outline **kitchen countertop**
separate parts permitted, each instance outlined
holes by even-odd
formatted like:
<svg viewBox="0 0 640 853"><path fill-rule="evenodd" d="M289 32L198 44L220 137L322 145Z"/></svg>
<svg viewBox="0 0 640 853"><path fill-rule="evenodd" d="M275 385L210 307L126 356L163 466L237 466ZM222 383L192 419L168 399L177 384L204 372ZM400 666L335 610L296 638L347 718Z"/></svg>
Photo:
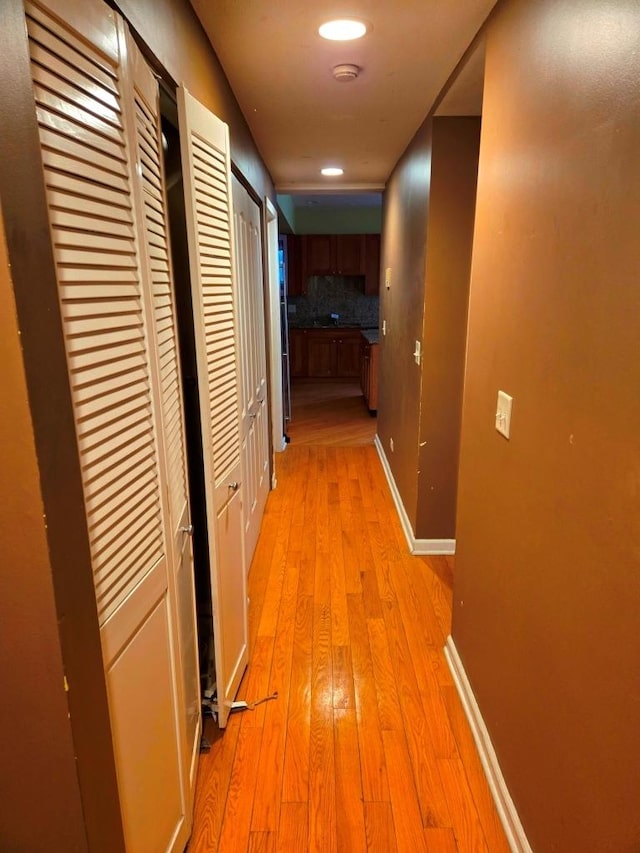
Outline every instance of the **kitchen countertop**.
<svg viewBox="0 0 640 853"><path fill-rule="evenodd" d="M368 329L366 330L362 330L362 334L369 344L379 344L379 330L375 329Z"/></svg>
<svg viewBox="0 0 640 853"><path fill-rule="evenodd" d="M354 323L337 323L339 324L315 322L305 323L293 323L289 322L288 324L290 329L304 329L308 330L317 329L339 329L358 330L362 329L361 325Z"/></svg>

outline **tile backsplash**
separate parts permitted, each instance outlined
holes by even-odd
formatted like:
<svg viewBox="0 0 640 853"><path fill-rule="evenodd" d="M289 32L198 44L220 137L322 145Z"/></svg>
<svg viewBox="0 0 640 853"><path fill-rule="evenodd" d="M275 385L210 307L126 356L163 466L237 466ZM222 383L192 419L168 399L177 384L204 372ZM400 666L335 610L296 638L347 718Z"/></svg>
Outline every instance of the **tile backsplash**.
<svg viewBox="0 0 640 853"><path fill-rule="evenodd" d="M315 322L328 323L333 312L339 314L339 323L343 325L351 324L371 328L377 328L379 323L379 298L363 295L363 278L356 276L313 276L308 279L306 296L288 297L288 304L295 307L295 313L290 313L288 318L291 326L304 326Z"/></svg>

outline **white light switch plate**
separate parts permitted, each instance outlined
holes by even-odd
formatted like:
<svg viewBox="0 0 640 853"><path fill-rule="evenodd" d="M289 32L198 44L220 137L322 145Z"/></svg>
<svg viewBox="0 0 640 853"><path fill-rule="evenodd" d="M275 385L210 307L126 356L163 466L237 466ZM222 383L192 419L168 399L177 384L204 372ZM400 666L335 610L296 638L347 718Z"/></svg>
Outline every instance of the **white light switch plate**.
<svg viewBox="0 0 640 853"><path fill-rule="evenodd" d="M385 268L385 285L386 289L390 289L391 285L391 277L392 271L390 267Z"/></svg>
<svg viewBox="0 0 640 853"><path fill-rule="evenodd" d="M508 439L510 438L510 428L512 408L513 398L509 395L502 391L498 391L498 395L495 426L497 431Z"/></svg>

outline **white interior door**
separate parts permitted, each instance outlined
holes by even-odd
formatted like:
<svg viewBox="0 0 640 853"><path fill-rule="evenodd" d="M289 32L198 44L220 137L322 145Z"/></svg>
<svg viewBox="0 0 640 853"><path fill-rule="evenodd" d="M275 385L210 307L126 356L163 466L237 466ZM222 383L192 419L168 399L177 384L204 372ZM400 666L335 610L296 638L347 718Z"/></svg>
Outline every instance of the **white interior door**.
<svg viewBox="0 0 640 853"><path fill-rule="evenodd" d="M140 242L152 299L156 357L162 413L173 572L170 576L173 592L180 670L179 682L183 730L183 773L187 783L188 815L192 813L201 730L201 709L193 557L187 483L187 467L182 384L179 363L177 322L172 271L164 171L158 83L130 34L127 38L128 68L134 95L129 126L132 130L132 147L135 152L137 180L135 186L139 210L145 214L138 217Z"/></svg>
<svg viewBox="0 0 640 853"><path fill-rule="evenodd" d="M157 353L162 298L159 271L152 286L141 245L140 211L136 206L132 119L135 109L123 21L99 0L48 0L25 6L48 207L81 468L120 799L127 849L134 851L183 850L191 827L184 757L185 723L175 596L176 560L167 472L166 419L169 381ZM171 352L164 349L164 359L172 360Z"/></svg>
<svg viewBox="0 0 640 853"><path fill-rule="evenodd" d="M233 246L228 127L181 87L178 92L178 104L196 349L210 562L217 694L220 726L224 727L247 662L247 605L241 502L244 498L244 485L241 481L237 307L233 276Z"/></svg>
<svg viewBox="0 0 640 853"><path fill-rule="evenodd" d="M243 517L247 572L254 553L270 485L269 476L269 431L267 393L265 329L260 211L257 205L237 179L232 177L235 246L235 268L240 306L241 403L241 453L244 488Z"/></svg>

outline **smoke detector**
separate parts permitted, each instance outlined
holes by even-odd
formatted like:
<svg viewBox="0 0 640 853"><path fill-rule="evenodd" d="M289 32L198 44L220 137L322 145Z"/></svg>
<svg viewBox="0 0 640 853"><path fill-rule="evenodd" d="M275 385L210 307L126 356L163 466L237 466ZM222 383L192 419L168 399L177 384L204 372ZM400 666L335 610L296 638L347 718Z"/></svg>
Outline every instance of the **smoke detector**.
<svg viewBox="0 0 640 853"><path fill-rule="evenodd" d="M356 80L361 70L356 64L341 64L333 67L333 75L334 79L340 82L348 82Z"/></svg>

